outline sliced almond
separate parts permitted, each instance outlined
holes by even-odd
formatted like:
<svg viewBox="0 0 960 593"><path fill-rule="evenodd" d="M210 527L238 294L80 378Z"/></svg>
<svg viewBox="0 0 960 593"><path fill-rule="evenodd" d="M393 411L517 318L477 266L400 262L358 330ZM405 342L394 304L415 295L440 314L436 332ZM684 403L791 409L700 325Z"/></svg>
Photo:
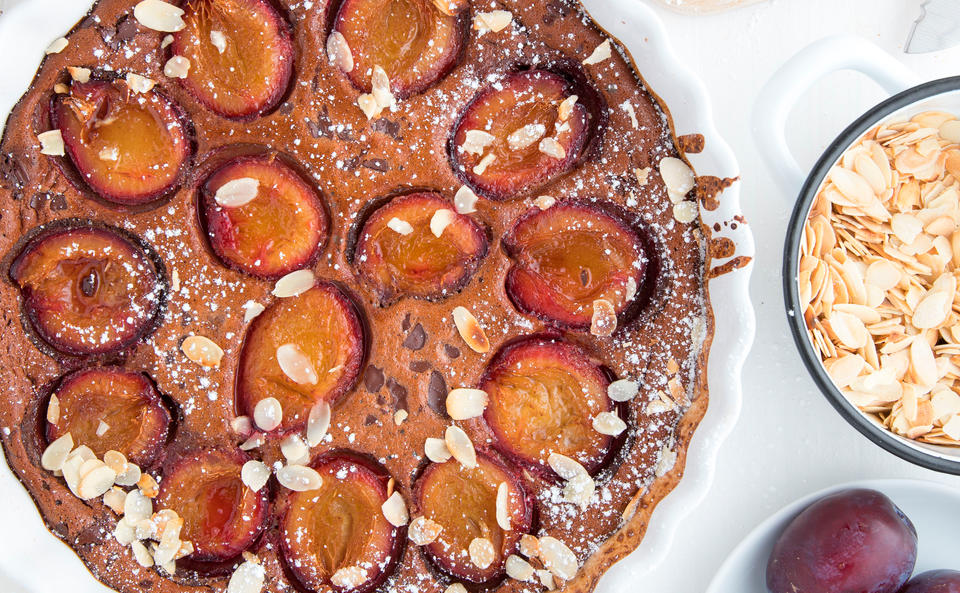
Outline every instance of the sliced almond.
<svg viewBox="0 0 960 593"><path fill-rule="evenodd" d="M252 491L257 492L266 485L269 480L271 474L270 470L263 462L256 460L247 460L241 468L241 479L244 485L251 489Z"/></svg>
<svg viewBox="0 0 960 593"><path fill-rule="evenodd" d="M601 434L613 436L617 436L627 429L627 425L615 412L602 412L593 418L592 424L594 429Z"/></svg>
<svg viewBox="0 0 960 593"><path fill-rule="evenodd" d="M595 482L589 474L584 471L578 473L571 478L564 484L563 493L563 499L567 502L578 505L582 508L586 508L593 498L596 488Z"/></svg>
<svg viewBox="0 0 960 593"><path fill-rule="evenodd" d="M118 451L113 450L109 450L104 453L103 460L107 466L114 470L115 473L119 475L127 471L129 464L124 454Z"/></svg>
<svg viewBox="0 0 960 593"><path fill-rule="evenodd" d="M481 159L476 166L473 167L472 171L477 175L483 175L491 164L496 161L496 155L492 153L488 153L483 157Z"/></svg>
<svg viewBox="0 0 960 593"><path fill-rule="evenodd" d="M213 368L219 367L224 355L222 348L210 339L204 336L196 335L186 337L181 344L181 350L186 357L193 362L204 367Z"/></svg>
<svg viewBox="0 0 960 593"><path fill-rule="evenodd" d="M133 525L142 520L149 519L153 513L153 505L151 499L143 494L140 490L131 490L127 495L124 502L124 517L126 521Z"/></svg>
<svg viewBox="0 0 960 593"><path fill-rule="evenodd" d="M442 531L442 527L439 523L422 516L414 519L411 522L408 529L408 538L415 544L421 546L428 545L437 539Z"/></svg>
<svg viewBox="0 0 960 593"><path fill-rule="evenodd" d="M128 73L125 78L126 84L130 90L136 93L146 93L151 91L157 83L149 78L133 73Z"/></svg>
<svg viewBox="0 0 960 593"><path fill-rule="evenodd" d="M143 472L137 482L137 485L141 493L148 498L155 498L159 493L159 485L156 480L149 474Z"/></svg>
<svg viewBox="0 0 960 593"><path fill-rule="evenodd" d="M284 276L277 281L272 292L273 296L280 298L288 298L297 296L312 288L315 284L316 280L312 271L308 269L303 269L292 272Z"/></svg>
<svg viewBox="0 0 960 593"><path fill-rule="evenodd" d="M378 103L375 97L371 94L360 94L357 99L357 104L368 120L372 120L382 112L383 108Z"/></svg>
<svg viewBox="0 0 960 593"><path fill-rule="evenodd" d="M514 151L525 149L541 139L546 134L546 127L542 124L537 123L525 125L508 135L507 142L510 149Z"/></svg>
<svg viewBox="0 0 960 593"><path fill-rule="evenodd" d="M511 12L504 10L496 10L488 12L479 12L474 16L473 27L481 35L489 31L497 33L501 31L511 24L513 17Z"/></svg>
<svg viewBox="0 0 960 593"><path fill-rule="evenodd" d="M505 570L507 575L511 578L521 581L531 581L534 577L534 569L531 564L519 556L512 554L505 560Z"/></svg>
<svg viewBox="0 0 960 593"><path fill-rule="evenodd" d="M610 399L616 402L624 402L633 399L639 392L639 386L637 382L627 379L620 379L610 383L607 389L607 394Z"/></svg>
<svg viewBox="0 0 960 593"><path fill-rule="evenodd" d="M341 32L334 30L329 34L326 46L327 56L330 64L338 68L346 73L352 72L354 68L354 61L351 50L345 37Z"/></svg>
<svg viewBox="0 0 960 593"><path fill-rule="evenodd" d="M539 539L535 536L528 534L522 534L519 544L519 549L521 553L528 558L533 559L538 558L540 553L539 543Z"/></svg>
<svg viewBox="0 0 960 593"><path fill-rule="evenodd" d="M456 388L449 392L446 399L446 409L449 416L455 420L465 420L482 415L488 403L488 396L486 392L480 389L464 388Z"/></svg>
<svg viewBox="0 0 960 593"><path fill-rule="evenodd" d="M47 422L54 425L58 424L60 417L60 408L59 399L55 393L50 395L47 407L46 418Z"/></svg>
<svg viewBox="0 0 960 593"><path fill-rule="evenodd" d="M475 449L468 435L459 427L452 425L446 428L444 441L447 448L451 454L460 464L469 469L471 469L477 466L477 461Z"/></svg>
<svg viewBox="0 0 960 593"><path fill-rule="evenodd" d="M556 204L556 199L551 196L547 195L541 195L534 200L534 204L541 210L546 210L550 208Z"/></svg>
<svg viewBox="0 0 960 593"><path fill-rule="evenodd" d="M428 459L436 463L443 463L450 459L452 455L446 444L445 440L443 439L428 437L425 442L424 450Z"/></svg>
<svg viewBox="0 0 960 593"><path fill-rule="evenodd" d="M100 420L96 429L95 434L99 437L104 436L109 430L110 426L104 420Z"/></svg>
<svg viewBox="0 0 960 593"><path fill-rule="evenodd" d="M669 193L681 196L684 196L694 188L695 184L695 175L691 168L682 160L674 157L667 157L660 160L659 167L660 174Z"/></svg>
<svg viewBox="0 0 960 593"><path fill-rule="evenodd" d="M500 482L497 489L496 502L496 514L497 522L501 529L507 531L511 531L511 525L509 509L509 485L505 482Z"/></svg>
<svg viewBox="0 0 960 593"><path fill-rule="evenodd" d="M74 447L74 442L71 433L67 432L48 445L41 456L41 467L48 471L60 471L64 463Z"/></svg>
<svg viewBox="0 0 960 593"><path fill-rule="evenodd" d="M163 71L165 76L172 78L184 79L188 76L191 65L191 63L189 59L183 56L173 56L165 63Z"/></svg>
<svg viewBox="0 0 960 593"><path fill-rule="evenodd" d="M260 182L257 178L244 177L231 180L219 187L216 192L214 197L216 202L221 206L228 208L236 208L244 206L256 198L259 193Z"/></svg>
<svg viewBox="0 0 960 593"><path fill-rule="evenodd" d="M65 37L60 37L51 42L48 46L45 51L45 55L57 54L63 51L68 46L69 42Z"/></svg>
<svg viewBox="0 0 960 593"><path fill-rule="evenodd" d="M315 447L321 443L327 434L330 425L331 415L331 409L329 403L325 401L320 401L311 408L308 418L306 433L307 443L310 447Z"/></svg>
<svg viewBox="0 0 960 593"><path fill-rule="evenodd" d="M401 527L408 524L409 518L408 511L405 502L400 493L395 491L387 499L382 505L381 508L384 516L390 523L396 527Z"/></svg>
<svg viewBox="0 0 960 593"><path fill-rule="evenodd" d="M218 53L222 54L226 51L227 47L227 39L225 35L222 31L216 30L211 30L209 35L211 44L218 50Z"/></svg>
<svg viewBox="0 0 960 593"><path fill-rule="evenodd" d="M441 237L444 231L453 221L455 216L454 212L448 209L437 209L434 213L430 221L430 229L433 235L438 238Z"/></svg>
<svg viewBox="0 0 960 593"><path fill-rule="evenodd" d="M461 186L456 193L454 197L454 205L457 212L461 214L467 214L476 212L476 204L480 198L467 186Z"/></svg>
<svg viewBox="0 0 960 593"><path fill-rule="evenodd" d="M464 307L458 306L453 310L452 314L454 322L461 337L468 346L474 351L478 353L487 353L490 349L490 344L484 331L477 320L471 312Z"/></svg>
<svg viewBox="0 0 960 593"><path fill-rule="evenodd" d="M260 429L268 432L273 430L281 425L283 417L283 410L280 401L272 397L261 399L255 406L253 416L253 423Z"/></svg>
<svg viewBox="0 0 960 593"><path fill-rule="evenodd" d="M312 468L302 465L287 465L278 470L276 476L280 485L288 489L299 492L316 490L322 487L323 481L321 475Z"/></svg>
<svg viewBox="0 0 960 593"><path fill-rule="evenodd" d="M55 129L38 134L37 138L41 145L40 153L44 155L53 156L65 156L65 148L60 129Z"/></svg>
<svg viewBox="0 0 960 593"><path fill-rule="evenodd" d="M299 435L291 434L283 438L280 443L281 453L289 464L305 464L309 459L310 453L309 448L305 442L301 439Z"/></svg>
<svg viewBox="0 0 960 593"><path fill-rule="evenodd" d="M467 130L464 135L464 139L459 148L463 151L469 154L482 155L488 146L492 144L496 138L491 134L482 130Z"/></svg>
<svg viewBox="0 0 960 593"><path fill-rule="evenodd" d="M92 72L89 68L81 67L71 67L66 68L73 81L83 83L89 82Z"/></svg>
<svg viewBox="0 0 960 593"><path fill-rule="evenodd" d="M590 331L594 336L603 337L609 337L614 333L617 327L617 318L616 311L612 304L607 299L598 299L593 302L593 312Z"/></svg>
<svg viewBox="0 0 960 593"><path fill-rule="evenodd" d="M610 58L612 54L611 45L611 41L607 39L597 46L587 58L583 60L583 65L594 65L602 62Z"/></svg>
<svg viewBox="0 0 960 593"><path fill-rule="evenodd" d="M233 418L230 422L231 430L235 433L244 437L248 436L252 431L253 427L251 419L248 416L243 415Z"/></svg>
<svg viewBox="0 0 960 593"><path fill-rule="evenodd" d="M146 546L139 541L133 540L130 545L135 558L139 565L147 569L155 565L150 551L146 547Z"/></svg>
<svg viewBox="0 0 960 593"><path fill-rule="evenodd" d="M949 310L948 306L952 301L950 294L945 291L931 291L924 296L917 304L913 314L912 322L914 326L920 329L929 329L938 327L946 321Z"/></svg>
<svg viewBox="0 0 960 593"><path fill-rule="evenodd" d="M401 235L410 235L414 230L410 223L397 217L393 217L388 221L387 226L392 230Z"/></svg>
<svg viewBox="0 0 960 593"><path fill-rule="evenodd" d="M566 157L566 152L563 146L559 141L552 137L546 137L541 140L539 144L539 151L544 154L553 158L562 159Z"/></svg>
<svg viewBox="0 0 960 593"><path fill-rule="evenodd" d="M248 323L261 314L265 310L265 306L255 301L247 301L242 307L244 310L244 323Z"/></svg>
<svg viewBox="0 0 960 593"><path fill-rule="evenodd" d="M349 566L337 569L331 577L331 582L334 586L344 590L354 589L364 583L367 579L367 570L359 566Z"/></svg>
<svg viewBox="0 0 960 593"><path fill-rule="evenodd" d="M496 552L492 543L487 538L479 537L471 540L468 546L468 552L471 562L480 569L486 569L492 564L496 557Z"/></svg>
<svg viewBox="0 0 960 593"><path fill-rule="evenodd" d="M697 203L692 201L684 200L673 205L673 216L676 221L682 224L688 224L693 222L697 219L699 212Z"/></svg>
<svg viewBox="0 0 960 593"><path fill-rule="evenodd" d="M570 95L561 102L558 107L558 117L560 121L565 121L569 119L573 112L573 110L579 98L577 95Z"/></svg>
<svg viewBox="0 0 960 593"><path fill-rule="evenodd" d="M569 547L561 541L551 536L545 536L540 538L540 558L547 570L557 577L566 580L570 580L575 577L579 567L577 559L575 555Z"/></svg>
<svg viewBox="0 0 960 593"><path fill-rule="evenodd" d="M571 480L576 476L582 474L588 474L584 466L575 460L567 456L555 452L548 455L547 462L551 469L558 475L565 480Z"/></svg>
<svg viewBox="0 0 960 593"><path fill-rule="evenodd" d="M77 489L77 493L80 498L84 500L90 500L104 495L114 484L117 475L115 471L103 463L81 476Z"/></svg>
<svg viewBox="0 0 960 593"><path fill-rule="evenodd" d="M295 344L288 343L278 347L276 351L276 359L281 370L287 378L300 385L316 385L319 379L314 366L308 356Z"/></svg>
<svg viewBox="0 0 960 593"><path fill-rule="evenodd" d="M181 30L186 26L183 18L184 10L172 4L159 0L143 0L134 7L134 16L140 24L149 29L157 31L173 33Z"/></svg>
<svg viewBox="0 0 960 593"><path fill-rule="evenodd" d="M247 560L238 566L231 575L226 588L226 593L261 593L265 579L265 568L258 562Z"/></svg>
<svg viewBox="0 0 960 593"><path fill-rule="evenodd" d="M103 501L104 505L111 509L116 515L122 515L124 509L125 501L127 494L123 489L113 485L103 496Z"/></svg>

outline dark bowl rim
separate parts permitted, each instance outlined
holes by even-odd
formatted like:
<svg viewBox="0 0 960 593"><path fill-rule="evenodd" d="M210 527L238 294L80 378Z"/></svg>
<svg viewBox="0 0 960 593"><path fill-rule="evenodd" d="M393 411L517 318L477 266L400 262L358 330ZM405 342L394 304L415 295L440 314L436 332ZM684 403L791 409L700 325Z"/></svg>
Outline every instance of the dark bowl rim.
<svg viewBox="0 0 960 593"><path fill-rule="evenodd" d="M822 393L843 418L869 440L891 453L918 466L944 473L960 475L960 457L955 461L920 451L902 442L892 433L874 424L841 393L827 373L809 339L800 306L797 271L798 267L800 246L805 221L812 203L829 170L848 148L868 130L893 113L920 101L948 92L960 90L960 75L924 83L906 90L883 101L864 113L836 137L814 166L799 192L787 229L782 270L783 289L788 325L805 366Z"/></svg>

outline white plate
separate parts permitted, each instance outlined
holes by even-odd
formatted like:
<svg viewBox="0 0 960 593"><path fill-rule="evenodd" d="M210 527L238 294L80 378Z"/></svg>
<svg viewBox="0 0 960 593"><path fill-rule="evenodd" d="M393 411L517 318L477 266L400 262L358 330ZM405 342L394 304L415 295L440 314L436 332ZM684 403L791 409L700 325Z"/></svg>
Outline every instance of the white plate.
<svg viewBox="0 0 960 593"><path fill-rule="evenodd" d="M723 564L710 584L707 593L768 593L765 584L765 569L768 557L776 540L792 519L813 502L826 495L849 488L871 488L886 494L912 521L917 529L919 540L918 560L914 574L935 569L960 569L960 560L957 556L957 535L960 531L960 491L937 483L912 480L871 480L838 485L807 496L785 507L756 527L733 551Z"/></svg>
<svg viewBox="0 0 960 593"><path fill-rule="evenodd" d="M716 315L715 334L708 365L710 406L690 445L684 477L674 491L655 510L643 544L624 561L613 567L601 581L598 591L632 590L632 579L653 567L669 552L676 525L703 499L712 481L718 448L738 419L742 398L741 369L755 333L755 317L747 289L752 265L711 281L709 290ZM733 153L714 127L708 93L692 71L677 60L658 15L638 0L584 0L584 5L604 28L626 43L648 84L668 105L680 134L698 132L706 137L706 150L690 158L699 173L732 178L741 174ZM47 593L54 590L75 593L107 593L111 591L93 579L72 551L47 532L28 494L0 460L0 524L11 537L0 538L0 593ZM0 17L0 72L4 72L0 90L0 114L6 114L29 85L49 42L68 31L88 8L87 0L7 0L5 13ZM724 192L719 210L705 214L709 225L741 216L739 183ZM754 256L754 241L748 225L740 223L737 229L722 231L736 243L738 256Z"/></svg>

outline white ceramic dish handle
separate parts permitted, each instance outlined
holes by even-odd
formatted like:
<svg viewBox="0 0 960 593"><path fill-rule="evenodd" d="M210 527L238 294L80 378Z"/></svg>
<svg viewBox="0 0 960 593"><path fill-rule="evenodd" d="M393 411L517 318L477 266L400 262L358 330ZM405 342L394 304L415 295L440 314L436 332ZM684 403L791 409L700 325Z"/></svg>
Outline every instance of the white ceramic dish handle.
<svg viewBox="0 0 960 593"><path fill-rule="evenodd" d="M799 190L806 176L796 160L786 141L785 132L788 117L799 97L821 78L833 72L844 70L855 70L867 75L892 95L914 86L919 82L908 68L872 43L858 37L844 35L824 38L804 48L784 64L773 76L761 91L755 105L753 119L753 133L759 150L776 180L787 194L792 196Z"/></svg>

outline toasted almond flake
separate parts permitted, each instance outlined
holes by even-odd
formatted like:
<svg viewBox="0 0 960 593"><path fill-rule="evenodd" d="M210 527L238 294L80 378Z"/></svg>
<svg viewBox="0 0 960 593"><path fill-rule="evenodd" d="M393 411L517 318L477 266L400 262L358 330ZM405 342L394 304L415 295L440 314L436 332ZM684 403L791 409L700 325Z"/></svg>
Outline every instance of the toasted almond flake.
<svg viewBox="0 0 960 593"><path fill-rule="evenodd" d="M60 471L74 447L74 442L71 433L67 432L48 445L41 456L41 467L48 471Z"/></svg>
<svg viewBox="0 0 960 593"><path fill-rule="evenodd" d="M77 489L77 493L80 498L84 500L90 500L104 495L114 484L117 473L103 463L81 476Z"/></svg>
<svg viewBox="0 0 960 593"><path fill-rule="evenodd" d="M116 147L109 147L99 150L98 156L101 160L114 162L118 161L120 156L119 149Z"/></svg>
<svg viewBox="0 0 960 593"><path fill-rule="evenodd" d="M143 472L137 482L137 486L143 495L148 498L155 498L159 493L159 485L156 480L149 474Z"/></svg>
<svg viewBox="0 0 960 593"><path fill-rule="evenodd" d="M462 583L456 582L446 587L443 593L467 593L467 589Z"/></svg>
<svg viewBox="0 0 960 593"><path fill-rule="evenodd" d="M241 479L243 484L255 492L256 492L265 486L269 479L271 474L270 470L263 462L256 460L247 460L241 468Z"/></svg>
<svg viewBox="0 0 960 593"><path fill-rule="evenodd" d="M181 345L181 350L186 357L193 362L204 367L213 368L219 367L224 355L222 348L210 339L204 336L198 335L193 335L185 338Z"/></svg>
<svg viewBox="0 0 960 593"><path fill-rule="evenodd" d="M917 304L913 312L912 324L919 329L929 329L938 327L946 321L949 311L948 306L952 302L951 295L945 291L939 290L935 290L927 293Z"/></svg>
<svg viewBox="0 0 960 593"><path fill-rule="evenodd" d="M474 16L473 27L481 36L487 32L500 32L512 23L513 17L511 12L504 10L495 10L488 12L479 12Z"/></svg>
<svg viewBox="0 0 960 593"><path fill-rule="evenodd" d="M482 130L467 130L459 149L469 154L482 155L486 148L496 140L495 136Z"/></svg>
<svg viewBox="0 0 960 593"><path fill-rule="evenodd" d="M239 448L244 451L249 451L260 447L265 444L266 440L263 434L257 434L250 436L249 438L239 445Z"/></svg>
<svg viewBox="0 0 960 593"><path fill-rule="evenodd" d="M328 36L326 47L327 55L329 63L346 73L352 72L355 66L352 52L345 37L341 32L334 30Z"/></svg>
<svg viewBox="0 0 960 593"><path fill-rule="evenodd" d="M409 517L405 501L399 492L393 492L382 505L381 509L384 516L394 527L402 527L408 523Z"/></svg>
<svg viewBox="0 0 960 593"><path fill-rule="evenodd" d="M534 559L538 557L540 552L539 545L539 539L535 536L528 534L523 534L520 539L519 546L519 551L525 556L530 559Z"/></svg>
<svg viewBox="0 0 960 593"><path fill-rule="evenodd" d="M66 84L62 83L56 83L54 86L54 92L57 94L65 94L69 93L70 89Z"/></svg>
<svg viewBox="0 0 960 593"><path fill-rule="evenodd" d="M145 496L138 490L131 490L126 496L124 503L124 518L131 526L142 520L147 520L153 515L153 505L151 499Z"/></svg>
<svg viewBox="0 0 960 593"><path fill-rule="evenodd" d="M539 151L548 156L558 159L562 159L566 157L566 152L563 146L559 141L552 137L546 137L541 140L539 144Z"/></svg>
<svg viewBox="0 0 960 593"><path fill-rule="evenodd" d="M461 186L456 193L454 197L454 205L457 212L461 214L467 214L476 212L476 204L480 198L467 186Z"/></svg>
<svg viewBox="0 0 960 593"><path fill-rule="evenodd" d="M932 386L937 382L938 378L937 366L933 351L928 342L924 339L914 339L911 344L910 349L910 353L911 373L917 385L924 386Z"/></svg>
<svg viewBox="0 0 960 593"><path fill-rule="evenodd" d="M135 559L143 568L149 568L155 565L151 554L144 544L135 540L130 543Z"/></svg>
<svg viewBox="0 0 960 593"><path fill-rule="evenodd" d="M529 124L525 125L508 135L507 142L510 149L515 151L524 149L543 138L546 132L546 127L542 124Z"/></svg>
<svg viewBox="0 0 960 593"><path fill-rule="evenodd" d="M601 434L613 436L621 434L627 427L626 423L616 414L612 412L602 412L593 418L592 424L594 429Z"/></svg>
<svg viewBox="0 0 960 593"><path fill-rule="evenodd" d="M50 45L45 49L45 55L58 54L64 50L68 46L69 42L65 37L60 37L51 42Z"/></svg>
<svg viewBox="0 0 960 593"><path fill-rule="evenodd" d="M211 30L209 35L211 44L218 50L218 53L222 54L226 51L227 43L227 39L225 35L222 31L216 30Z"/></svg>
<svg viewBox="0 0 960 593"><path fill-rule="evenodd" d="M371 94L362 94L358 96L357 103L358 106L368 119L371 120L380 115L383 109L378 103L375 97Z"/></svg>
<svg viewBox="0 0 960 593"><path fill-rule="evenodd" d="M694 222L697 218L699 213L698 206L696 202L684 200L673 205L673 216L676 221L682 224L688 224Z"/></svg>
<svg viewBox="0 0 960 593"><path fill-rule="evenodd" d="M113 485L103 496L103 501L104 505L111 509L115 514L119 515L123 514L124 507L127 494L123 489Z"/></svg>
<svg viewBox="0 0 960 593"><path fill-rule="evenodd" d="M244 323L248 323L261 314L265 310L265 306L255 301L246 301L242 307L244 311Z"/></svg>
<svg viewBox="0 0 960 593"><path fill-rule="evenodd" d="M60 408L59 399L55 393L50 395L47 408L46 417L47 422L54 425L58 424L60 417Z"/></svg>
<svg viewBox="0 0 960 593"><path fill-rule="evenodd" d="M579 475L588 473L582 464L567 456L553 452L547 457L547 462L551 469L564 480L570 480Z"/></svg>
<svg viewBox="0 0 960 593"><path fill-rule="evenodd" d="M602 62L610 58L612 54L611 47L611 41L607 39L597 46L590 55L583 62L584 65L594 65Z"/></svg>
<svg viewBox="0 0 960 593"><path fill-rule="evenodd" d="M555 590L556 586L554 582L553 575L550 571L543 569L537 569L536 572L537 577L541 583L546 589L551 591Z"/></svg>
<svg viewBox="0 0 960 593"><path fill-rule="evenodd" d="M434 213L430 221L430 229L433 235L438 238L441 237L444 231L454 219L455 215L453 211L448 209L437 209Z"/></svg>
<svg viewBox="0 0 960 593"><path fill-rule="evenodd" d="M425 440L425 444L424 448L427 458L436 463L442 463L450 459L452 455L443 439L429 437Z"/></svg>
<svg viewBox="0 0 960 593"><path fill-rule="evenodd" d="M865 273L865 282L885 291L889 290L898 285L901 279L901 268L888 260L878 260L869 265Z"/></svg>
<svg viewBox="0 0 960 593"><path fill-rule="evenodd" d="M578 473L566 482L563 489L563 500L579 506L583 509L587 507L593 498L596 490L595 482L591 476L584 471Z"/></svg>
<svg viewBox="0 0 960 593"><path fill-rule="evenodd" d="M231 430L235 433L244 437L246 437L252 432L253 428L252 422L249 416L243 415L233 418L230 422Z"/></svg>
<svg viewBox="0 0 960 593"><path fill-rule="evenodd" d="M955 441L960 441L960 415L956 415L944 424L942 429L945 434Z"/></svg>
<svg viewBox="0 0 960 593"><path fill-rule="evenodd" d="M218 188L214 197L215 201L221 206L228 208L234 208L241 207L252 201L258 196L260 183L258 179L246 177L231 180Z"/></svg>
<svg viewBox="0 0 960 593"><path fill-rule="evenodd" d="M943 139L952 144L960 144L960 120L954 119L950 119L940 124L938 131L939 134Z"/></svg>
<svg viewBox="0 0 960 593"><path fill-rule="evenodd" d="M329 403L325 401L320 401L311 408L308 418L306 433L307 443L309 447L315 447L322 442L328 431L331 418L331 409Z"/></svg>
<svg viewBox="0 0 960 593"><path fill-rule="evenodd" d="M860 349L871 338L863 322L856 316L838 311L833 313L829 320L829 324L834 333L843 346L852 350Z"/></svg>
<svg viewBox="0 0 960 593"><path fill-rule="evenodd" d="M170 289L172 293L178 293L180 290L180 278L178 270L175 267L172 271L171 280L171 284Z"/></svg>
<svg viewBox="0 0 960 593"><path fill-rule="evenodd" d="M142 476L142 472L139 466L131 462L127 462L125 471L119 472L115 482L116 485L123 486L132 486L136 485Z"/></svg>
<svg viewBox="0 0 960 593"><path fill-rule="evenodd" d="M397 426L401 426L405 422L409 415L406 409L400 409L395 412L394 417L394 424Z"/></svg>
<svg viewBox="0 0 960 593"><path fill-rule="evenodd" d="M173 35L167 34L162 40L160 45L161 49L165 49L173 43L174 39Z"/></svg>
<svg viewBox="0 0 960 593"><path fill-rule="evenodd" d="M446 409L449 416L455 420L465 420L482 415L488 403L488 396L486 392L480 389L466 388L456 388L449 392L446 399Z"/></svg>
<svg viewBox="0 0 960 593"><path fill-rule="evenodd" d="M557 203L554 197L547 195L541 195L534 200L534 204L541 210L546 210L550 208Z"/></svg>
<svg viewBox="0 0 960 593"><path fill-rule="evenodd" d="M488 352L490 348L490 344L484 331L474 315L464 307L458 306L453 310L452 315L455 325L461 337L468 346L474 351L478 353L484 353Z"/></svg>
<svg viewBox="0 0 960 593"><path fill-rule="evenodd" d="M392 230L401 235L410 235L414 230L410 223L397 217L393 217L388 221L387 226Z"/></svg>
<svg viewBox="0 0 960 593"><path fill-rule="evenodd" d="M616 311L612 304L606 299L598 299L593 302L593 312L590 331L592 335L600 337L609 337L614 333L617 327L617 318Z"/></svg>
<svg viewBox="0 0 960 593"><path fill-rule="evenodd" d="M191 65L191 63L189 59L183 56L173 56L165 63L163 71L165 76L172 78L184 79L188 76Z"/></svg>
<svg viewBox="0 0 960 593"><path fill-rule="evenodd" d="M500 482L497 489L496 502L496 516L497 522L501 529L507 531L511 531L511 525L509 509L509 485L505 482Z"/></svg>
<svg viewBox="0 0 960 593"><path fill-rule="evenodd" d="M695 176L691 168L683 160L673 157L666 157L660 161L659 166L660 175L663 180L665 185L670 193L683 196L690 192L695 186Z"/></svg>
<svg viewBox="0 0 960 593"><path fill-rule="evenodd" d="M107 423L102 420L99 423L95 433L98 437L102 437L104 435L109 431L110 427Z"/></svg>
<svg viewBox="0 0 960 593"><path fill-rule="evenodd" d="M133 73L127 73L125 80L129 89L137 93L146 93L151 91L154 87L156 83L152 79Z"/></svg>
<svg viewBox="0 0 960 593"><path fill-rule="evenodd" d="M632 399L639 393L639 384L629 379L619 379L610 383L607 389L607 394L610 399L616 402L624 402Z"/></svg>
<svg viewBox="0 0 960 593"><path fill-rule="evenodd" d="M265 568L258 562L247 560L240 564L232 574L227 585L226 593L261 593L265 579Z"/></svg>
<svg viewBox="0 0 960 593"><path fill-rule="evenodd" d="M107 466L114 470L115 473L119 475L127 471L129 465L125 455L119 451L113 450L109 450L104 453L103 460Z"/></svg>
<svg viewBox="0 0 960 593"><path fill-rule="evenodd" d="M505 560L505 570L507 575L511 578L521 581L531 581L534 576L534 569L531 564L519 556L512 554Z"/></svg>
<svg viewBox="0 0 960 593"><path fill-rule="evenodd" d="M342 589L352 589L357 587L364 583L367 579L367 571L363 568L359 566L351 566L338 569L331 577L331 583L335 586Z"/></svg>
<svg viewBox="0 0 960 593"><path fill-rule="evenodd" d="M295 434L289 434L281 440L280 446L282 454L289 464L305 464L309 459L310 453L309 448L300 436Z"/></svg>
<svg viewBox="0 0 960 593"><path fill-rule="evenodd" d="M89 82L92 73L89 68L81 67L71 67L67 67L67 70L70 75L72 80L76 82L83 83Z"/></svg>
<svg viewBox="0 0 960 593"><path fill-rule="evenodd" d="M373 67L373 72L371 78L372 94L378 105L381 109L391 109L396 103L395 98L390 89L390 81L385 69L378 65Z"/></svg>
<svg viewBox="0 0 960 593"><path fill-rule="evenodd" d="M438 538L442 531L442 526L438 523L424 516L420 516L411 521L408 530L408 537L415 545L422 546L430 544Z"/></svg>
<svg viewBox="0 0 960 593"><path fill-rule="evenodd" d="M560 121L565 121L569 119L573 112L573 110L579 98L577 95L570 95L563 100L558 106L558 117Z"/></svg>
<svg viewBox="0 0 960 593"><path fill-rule="evenodd" d="M468 547L469 558L474 565L481 569L486 569L492 564L496 557L496 552L492 543L487 538L479 537L471 540Z"/></svg>
<svg viewBox="0 0 960 593"><path fill-rule="evenodd" d="M317 373L313 364L307 355L295 344L288 343L278 347L276 351L276 359L281 370L287 378L300 385L315 385L319 379Z"/></svg>
<svg viewBox="0 0 960 593"><path fill-rule="evenodd" d="M280 401L273 397L269 397L261 400L255 405L253 416L254 424L260 429L267 432L271 431L279 427L282 422L283 416L283 410Z"/></svg>
<svg viewBox="0 0 960 593"><path fill-rule="evenodd" d="M638 183L641 187L646 186L649 181L649 175L651 171L651 167L646 167L644 168L634 168L633 171L635 177Z"/></svg>
<svg viewBox="0 0 960 593"><path fill-rule="evenodd" d="M543 562L545 567L555 576L565 580L570 580L575 577L578 569L578 562L576 556L568 546L561 541L551 536L545 536L540 538L540 558Z"/></svg>
<svg viewBox="0 0 960 593"><path fill-rule="evenodd" d="M65 156L65 148L60 129L55 129L38 134L37 138L40 143L41 147L40 153L44 155L53 156Z"/></svg>
<svg viewBox="0 0 960 593"><path fill-rule="evenodd" d="M488 153L482 158L476 166L472 169L475 174L479 175L483 175L487 169L496 159L496 155L492 153Z"/></svg>
<svg viewBox="0 0 960 593"><path fill-rule="evenodd" d="M288 298L297 296L312 288L315 284L315 278L312 270L306 269L302 269L290 273L279 279L276 283L272 292L273 296L280 298Z"/></svg>
<svg viewBox="0 0 960 593"><path fill-rule="evenodd" d="M281 486L291 490L301 492L319 489L323 483L321 475L312 468L302 465L287 465L280 468L277 472L277 479Z"/></svg>
<svg viewBox="0 0 960 593"><path fill-rule="evenodd" d="M452 425L447 427L444 440L446 447L451 454L460 464L469 469L476 467L477 463L476 453L473 445L468 435L459 427Z"/></svg>
<svg viewBox="0 0 960 593"><path fill-rule="evenodd" d="M186 26L182 18L184 13L183 9L161 0L143 0L134 7L134 15L138 22L145 27L156 31L173 33L181 30Z"/></svg>

